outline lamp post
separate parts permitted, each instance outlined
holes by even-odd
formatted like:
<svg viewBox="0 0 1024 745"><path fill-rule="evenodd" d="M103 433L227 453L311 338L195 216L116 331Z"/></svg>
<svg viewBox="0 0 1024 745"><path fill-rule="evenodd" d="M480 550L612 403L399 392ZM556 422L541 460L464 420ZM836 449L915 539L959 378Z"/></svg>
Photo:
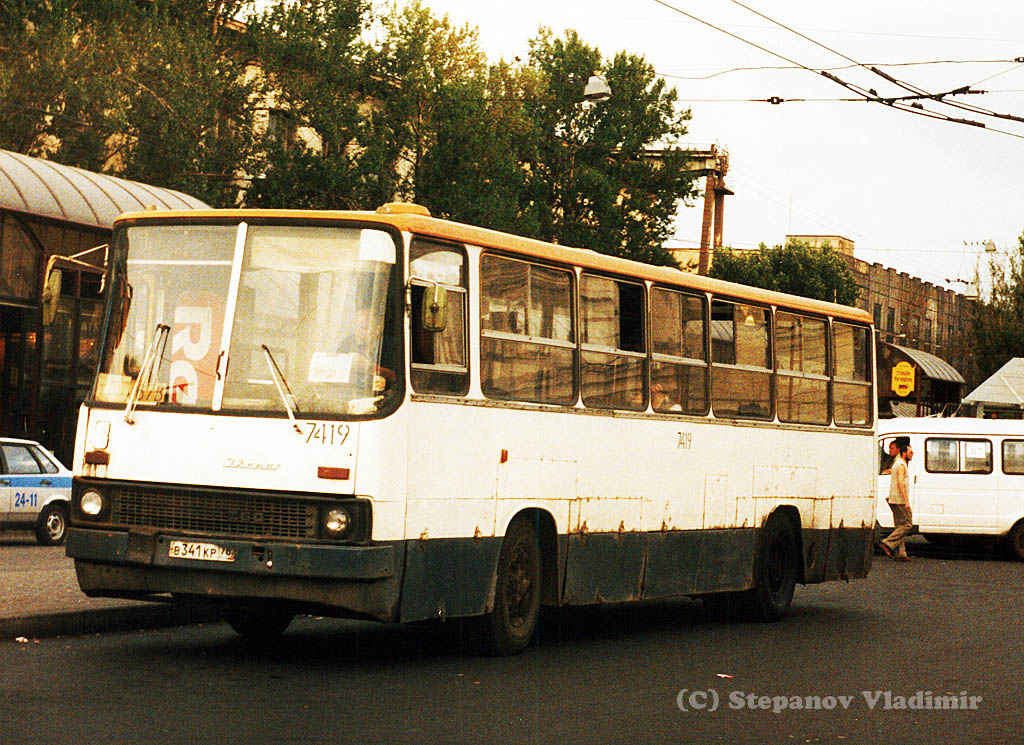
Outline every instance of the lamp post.
<svg viewBox="0 0 1024 745"><path fill-rule="evenodd" d="M563 219L567 222L575 220L574 210L570 209L570 203L576 200L568 198L570 190L574 192L573 186L575 177L575 162L577 153L586 143L586 137L583 131L582 122L583 115L596 104L608 101L611 97L611 90L606 80L597 74L592 74L583 87L582 98L573 105L572 110L564 124L561 134L568 149L569 165L567 180L561 191L561 206Z"/></svg>

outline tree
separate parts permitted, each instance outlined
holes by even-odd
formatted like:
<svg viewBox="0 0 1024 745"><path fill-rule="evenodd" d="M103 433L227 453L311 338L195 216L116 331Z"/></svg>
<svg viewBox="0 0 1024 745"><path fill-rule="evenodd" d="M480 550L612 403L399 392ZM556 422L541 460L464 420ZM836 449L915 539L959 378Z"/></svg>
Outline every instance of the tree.
<svg viewBox="0 0 1024 745"><path fill-rule="evenodd" d="M0 10L0 146L73 165L182 190L214 204L231 203L236 190L232 182L251 151L250 99L243 73L245 56L237 53L239 37L224 22L245 5L242 1L170 0L152 4L127 0L5 0Z"/></svg>
<svg viewBox="0 0 1024 745"><path fill-rule="evenodd" d="M421 201L439 216L659 264L676 264L664 248L678 204L694 195L687 153L679 145L690 112L676 110L676 95L642 58L620 52L610 62L571 31L559 39L544 31L532 42L529 61L488 65L474 30L435 16L417 0L375 16L370 0L273 0L243 28L234 20L241 10L256 8L251 0L0 0L0 146L187 192L217 206L370 209L396 199ZM600 70L614 91L611 100L591 105L580 101L587 78Z"/></svg>
<svg viewBox="0 0 1024 745"><path fill-rule="evenodd" d="M980 379L985 380L1013 357L1024 357L1024 234L1022 232L1015 250L1006 257L1005 264L995 256L989 258L990 286L979 302L979 308L971 322L971 330Z"/></svg>
<svg viewBox="0 0 1024 745"><path fill-rule="evenodd" d="M709 276L743 284L853 306L856 302L859 290L852 272L842 258L827 245L821 248L814 248L797 241L792 241L785 245L769 248L763 244L755 251L737 251L726 248L716 250Z"/></svg>
<svg viewBox="0 0 1024 745"><path fill-rule="evenodd" d="M391 184L380 177L384 169L375 157L380 145L368 130L364 109L371 94L362 67L368 49L360 37L369 22L369 0L310 0L300 3L277 2L249 21L246 36L252 56L260 62L255 95L264 109L258 131L259 156L251 171L252 178L244 197L246 206L276 208L355 209L379 206Z"/></svg>
<svg viewBox="0 0 1024 745"><path fill-rule="evenodd" d="M677 112L675 89L668 89L649 64L641 58L621 52L606 65L598 49L586 46L572 30L559 40L544 29L531 43L530 62L542 80L534 98L526 104L533 122L534 159L526 163L530 176L525 209L536 217L539 238L658 264L677 265L662 244L669 237L678 203L693 196L695 176L687 170L688 153L678 146L691 112ZM581 100L585 82L594 72L602 71L613 93L609 100L591 106Z"/></svg>
<svg viewBox="0 0 1024 745"><path fill-rule="evenodd" d="M471 147L474 143L473 118L480 114L485 95L486 59L478 44L477 33L467 26L455 28L447 16L437 17L417 0L413 0L400 8L394 5L379 19L383 34L380 42L368 55L365 71L375 104L369 109L366 136L368 146L378 161L381 169L382 201L398 198L414 199L427 205L438 200L444 177L438 170L451 162L451 152L433 152L440 139L449 147L451 136ZM462 162L472 158L473 150L460 157ZM427 158L434 159L423 173Z"/></svg>

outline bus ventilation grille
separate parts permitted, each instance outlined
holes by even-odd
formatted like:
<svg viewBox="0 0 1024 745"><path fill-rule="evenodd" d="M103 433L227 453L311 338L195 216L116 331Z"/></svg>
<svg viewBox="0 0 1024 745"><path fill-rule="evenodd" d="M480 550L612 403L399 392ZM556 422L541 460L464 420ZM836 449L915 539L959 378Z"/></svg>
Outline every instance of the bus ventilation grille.
<svg viewBox="0 0 1024 745"><path fill-rule="evenodd" d="M180 491L170 491L136 488L122 488L113 501L112 510L112 522L116 524L227 535L290 538L315 538L317 509L315 505L292 500L275 499L254 495Z"/></svg>

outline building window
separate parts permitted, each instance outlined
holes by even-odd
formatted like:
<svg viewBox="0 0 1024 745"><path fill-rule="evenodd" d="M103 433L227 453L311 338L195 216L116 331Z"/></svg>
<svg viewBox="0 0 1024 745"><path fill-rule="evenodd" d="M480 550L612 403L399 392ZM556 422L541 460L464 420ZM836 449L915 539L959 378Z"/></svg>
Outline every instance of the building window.
<svg viewBox="0 0 1024 745"><path fill-rule="evenodd" d="M873 307L873 314L875 327L880 330L882 326L882 306L876 302Z"/></svg>

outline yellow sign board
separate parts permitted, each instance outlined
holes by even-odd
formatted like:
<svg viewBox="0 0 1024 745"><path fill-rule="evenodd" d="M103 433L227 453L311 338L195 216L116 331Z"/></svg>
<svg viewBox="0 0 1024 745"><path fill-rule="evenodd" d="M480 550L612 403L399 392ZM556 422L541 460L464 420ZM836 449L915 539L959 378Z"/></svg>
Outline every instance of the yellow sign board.
<svg viewBox="0 0 1024 745"><path fill-rule="evenodd" d="M915 367L906 361L902 361L892 367L891 385L893 392L897 395L903 397L908 396L911 392L915 390Z"/></svg>

